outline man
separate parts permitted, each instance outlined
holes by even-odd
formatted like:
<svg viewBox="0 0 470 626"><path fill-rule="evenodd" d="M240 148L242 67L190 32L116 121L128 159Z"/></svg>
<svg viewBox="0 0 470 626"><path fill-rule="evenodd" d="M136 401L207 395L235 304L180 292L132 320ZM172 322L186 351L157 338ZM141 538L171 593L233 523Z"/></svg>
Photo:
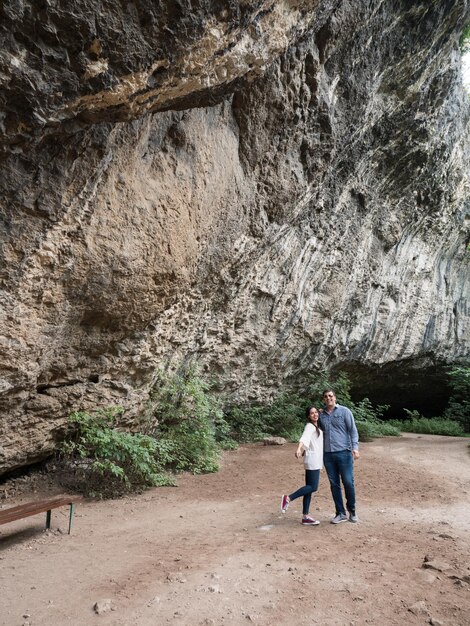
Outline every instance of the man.
<svg viewBox="0 0 470 626"><path fill-rule="evenodd" d="M355 523L359 521L356 512L355 489L354 482L353 461L359 458L358 439L358 433L352 413L349 409L336 403L336 395L332 389L328 389L323 392L324 408L320 415L320 425L324 432L324 465L329 479L331 491L336 510L335 516L331 521L334 525L348 520L343 502L341 481L344 487L346 499L346 505L349 515L349 521Z"/></svg>

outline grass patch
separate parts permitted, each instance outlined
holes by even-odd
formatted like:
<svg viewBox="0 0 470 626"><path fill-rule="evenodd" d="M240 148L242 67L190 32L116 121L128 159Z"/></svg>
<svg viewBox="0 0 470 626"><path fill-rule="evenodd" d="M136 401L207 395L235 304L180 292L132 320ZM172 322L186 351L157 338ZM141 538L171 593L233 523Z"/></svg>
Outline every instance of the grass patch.
<svg viewBox="0 0 470 626"><path fill-rule="evenodd" d="M454 420L443 418L427 418L423 417L416 411L407 411L409 418L404 420L390 420L388 423L403 432L410 432L420 434L428 434L452 436L464 436L465 434L462 425Z"/></svg>
<svg viewBox="0 0 470 626"><path fill-rule="evenodd" d="M371 441L371 439L389 436L400 436L401 433L399 428L387 421L387 422L378 420L372 421L374 422L356 420L356 425L359 435L359 440L363 442Z"/></svg>

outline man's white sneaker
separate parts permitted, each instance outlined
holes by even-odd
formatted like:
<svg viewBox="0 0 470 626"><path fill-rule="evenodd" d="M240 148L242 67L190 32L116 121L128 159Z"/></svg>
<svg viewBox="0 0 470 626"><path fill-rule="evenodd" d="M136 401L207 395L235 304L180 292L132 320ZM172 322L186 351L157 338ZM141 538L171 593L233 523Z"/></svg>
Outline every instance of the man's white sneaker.
<svg viewBox="0 0 470 626"><path fill-rule="evenodd" d="M348 518L346 514L345 513L341 513L337 515L331 520L332 525L333 524L338 524L342 522L348 521Z"/></svg>
<svg viewBox="0 0 470 626"><path fill-rule="evenodd" d="M358 523L359 521L359 519L356 513L350 512L349 517L349 521L353 523Z"/></svg>

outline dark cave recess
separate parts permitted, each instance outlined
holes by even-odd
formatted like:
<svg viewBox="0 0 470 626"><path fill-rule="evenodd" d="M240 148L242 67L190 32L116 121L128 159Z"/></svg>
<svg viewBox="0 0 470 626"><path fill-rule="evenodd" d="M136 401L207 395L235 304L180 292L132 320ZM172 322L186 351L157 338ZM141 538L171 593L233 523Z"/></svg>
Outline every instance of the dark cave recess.
<svg viewBox="0 0 470 626"><path fill-rule="evenodd" d="M438 417L442 415L447 406L452 391L450 385L449 372L451 368L447 365L418 367L414 364L401 362L380 367L370 367L358 364L341 368L352 382L351 395L355 402L365 397L369 398L373 405L389 405L389 409L384 414L384 418L396 418L401 419L407 416L405 409L418 411L422 415L426 417Z"/></svg>

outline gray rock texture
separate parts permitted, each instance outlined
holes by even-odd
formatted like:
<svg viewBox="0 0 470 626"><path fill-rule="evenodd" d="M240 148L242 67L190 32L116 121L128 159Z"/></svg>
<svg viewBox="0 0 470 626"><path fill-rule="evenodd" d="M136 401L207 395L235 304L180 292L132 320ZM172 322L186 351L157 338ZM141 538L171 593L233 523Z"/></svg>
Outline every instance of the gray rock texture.
<svg viewBox="0 0 470 626"><path fill-rule="evenodd" d="M130 423L144 411L156 369L194 360L219 380L220 388L231 401L254 401L298 385L321 368L342 369L350 374L358 390L383 400L441 402L444 366L467 361L470 355L469 148L469 100L462 88L458 39L470 13L467 0L365 2L361 0L188 2L164 0L127 3L6 0L0 9L1 280L0 371L0 473L45 458L54 448L70 411L121 404Z"/></svg>

